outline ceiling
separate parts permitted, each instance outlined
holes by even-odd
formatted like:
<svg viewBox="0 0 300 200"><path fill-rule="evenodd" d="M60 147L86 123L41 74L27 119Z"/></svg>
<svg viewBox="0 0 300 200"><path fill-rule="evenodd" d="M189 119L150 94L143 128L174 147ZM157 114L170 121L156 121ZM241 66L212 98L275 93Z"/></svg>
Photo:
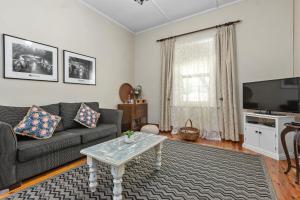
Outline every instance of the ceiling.
<svg viewBox="0 0 300 200"><path fill-rule="evenodd" d="M143 5L139 4L133 0L81 0L82 3L94 10L100 14L106 17L130 31L134 33L138 33L184 18L197 14L220 8L233 3L239 2L241 0L151 0L145 1Z"/></svg>

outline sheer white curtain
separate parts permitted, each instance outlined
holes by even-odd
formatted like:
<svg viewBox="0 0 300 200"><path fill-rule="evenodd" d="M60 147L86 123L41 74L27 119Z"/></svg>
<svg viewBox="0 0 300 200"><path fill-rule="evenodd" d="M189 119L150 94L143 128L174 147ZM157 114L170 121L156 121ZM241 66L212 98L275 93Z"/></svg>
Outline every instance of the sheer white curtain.
<svg viewBox="0 0 300 200"><path fill-rule="evenodd" d="M171 121L175 130L184 125L187 119L192 119L194 127L199 128L204 135L215 133L219 134L216 87L216 31L207 31L179 38L178 38L175 44L172 92L171 105Z"/></svg>

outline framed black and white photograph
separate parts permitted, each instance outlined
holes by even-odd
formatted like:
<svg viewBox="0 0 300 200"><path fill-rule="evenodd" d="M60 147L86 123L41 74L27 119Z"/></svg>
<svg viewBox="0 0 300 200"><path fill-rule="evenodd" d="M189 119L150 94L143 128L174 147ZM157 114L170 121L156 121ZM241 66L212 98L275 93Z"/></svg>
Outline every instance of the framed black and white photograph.
<svg viewBox="0 0 300 200"><path fill-rule="evenodd" d="M3 34L4 50L4 78L20 79L25 80L32 80L45 81L58 82L58 48L48 45L32 41L25 39Z"/></svg>
<svg viewBox="0 0 300 200"><path fill-rule="evenodd" d="M96 85L96 58L76 53L64 50L63 55L64 53L64 83L79 84L92 85Z"/></svg>

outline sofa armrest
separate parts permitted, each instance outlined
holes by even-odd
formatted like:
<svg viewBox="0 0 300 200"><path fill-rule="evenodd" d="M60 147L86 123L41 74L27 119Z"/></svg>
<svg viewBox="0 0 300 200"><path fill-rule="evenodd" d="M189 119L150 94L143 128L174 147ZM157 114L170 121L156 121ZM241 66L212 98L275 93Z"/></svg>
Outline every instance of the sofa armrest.
<svg viewBox="0 0 300 200"><path fill-rule="evenodd" d="M123 112L122 110L110 109L106 109L100 108L99 111L101 115L100 118L100 122L98 123L115 124L116 124L118 130L117 135L118 138L121 134L121 124L122 120Z"/></svg>
<svg viewBox="0 0 300 200"><path fill-rule="evenodd" d="M16 167L17 142L16 136L11 126L11 125L8 124L0 121L0 174L0 190L5 189L14 184L17 182Z"/></svg>

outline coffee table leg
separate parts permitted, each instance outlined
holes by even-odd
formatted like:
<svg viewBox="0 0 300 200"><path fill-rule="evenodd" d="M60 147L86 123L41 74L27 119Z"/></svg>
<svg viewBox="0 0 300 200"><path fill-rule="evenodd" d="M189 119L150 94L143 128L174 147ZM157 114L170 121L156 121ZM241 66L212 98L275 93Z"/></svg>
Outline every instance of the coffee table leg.
<svg viewBox="0 0 300 200"><path fill-rule="evenodd" d="M89 167L89 185L91 192L95 192L96 190L97 184L98 186L97 179L97 161L91 157L88 156L87 159L87 163Z"/></svg>
<svg viewBox="0 0 300 200"><path fill-rule="evenodd" d="M161 166L161 159L162 161L161 155L162 143L159 144L155 146L156 159L155 168L156 170L160 170Z"/></svg>
<svg viewBox="0 0 300 200"><path fill-rule="evenodd" d="M122 200L122 177L125 171L125 165L121 165L117 167L113 166L111 168L111 172L114 179L113 181L114 185L113 192L113 200Z"/></svg>

